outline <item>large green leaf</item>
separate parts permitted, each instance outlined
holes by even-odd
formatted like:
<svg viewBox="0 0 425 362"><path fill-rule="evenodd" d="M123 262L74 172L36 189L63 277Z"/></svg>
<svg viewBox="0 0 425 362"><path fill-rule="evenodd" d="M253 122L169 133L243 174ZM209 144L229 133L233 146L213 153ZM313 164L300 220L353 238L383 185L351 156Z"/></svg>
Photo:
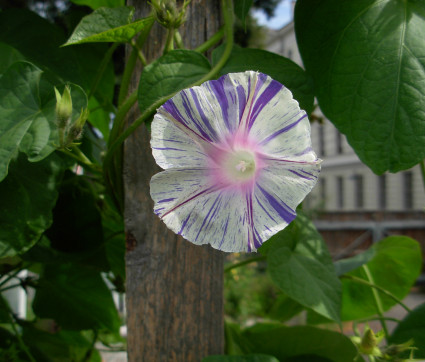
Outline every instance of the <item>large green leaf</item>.
<svg viewBox="0 0 425 362"><path fill-rule="evenodd" d="M179 91L191 85L195 82L199 80L208 73L211 67L207 59L199 53L189 50L175 50L168 53L149 65L145 67L141 75L139 86L138 95L139 106L142 112L143 112L155 102L166 96L170 96Z"/></svg>
<svg viewBox="0 0 425 362"><path fill-rule="evenodd" d="M123 6L124 7L109 8L103 7L96 10L92 13L84 17L77 26L69 39L64 45L68 45L95 42L128 42L139 32L146 27L150 27L154 21L153 17L150 17L132 22L134 12L134 8Z"/></svg>
<svg viewBox="0 0 425 362"><path fill-rule="evenodd" d="M369 279L363 267L359 267L346 275L359 278L371 282L388 291L401 300L409 293L410 289L415 282L420 273L422 265L422 256L420 247L417 241L404 236L391 236L380 241L372 246L374 250L374 257L365 265L370 273L372 280ZM359 283L349 279L343 278L342 320L351 320L369 317L377 313L374 296L370 287ZM382 301L383 310L387 310L396 304L396 301L384 294L378 292Z"/></svg>
<svg viewBox="0 0 425 362"><path fill-rule="evenodd" d="M336 274L339 276L343 275L365 264L373 258L375 254L375 248L370 248L365 251L354 256L349 258L339 260L334 263Z"/></svg>
<svg viewBox="0 0 425 362"><path fill-rule="evenodd" d="M394 344L402 344L413 338L414 342L413 346L416 348L414 354L415 358L425 358L425 304L421 304L406 316L401 323L399 323L389 339L389 343Z"/></svg>
<svg viewBox="0 0 425 362"><path fill-rule="evenodd" d="M261 354L253 354L251 355L238 356L220 355L209 356L207 357L202 359L202 362L279 362L275 357L267 355Z"/></svg>
<svg viewBox="0 0 425 362"><path fill-rule="evenodd" d="M286 228L268 241L271 245L267 255L268 269L269 274L274 282L286 295L302 305L313 310L321 315L335 321L340 321L341 285L335 273L334 267L326 245L310 220L302 214L298 214L297 218Z"/></svg>
<svg viewBox="0 0 425 362"><path fill-rule="evenodd" d="M107 47L103 44L84 44L73 47L59 47L66 42L66 37L61 29L40 17L33 12L21 9L10 9L0 12L0 40L16 49L28 60L44 70L49 70L64 81L77 84L87 91L92 87ZM95 95L101 104L106 104L112 100L115 82L112 63L109 63L99 82Z"/></svg>
<svg viewBox="0 0 425 362"><path fill-rule="evenodd" d="M307 71L313 76L318 100L321 108L325 114L347 138L361 160L376 173L381 174L387 170L395 172L412 167L425 158L425 74L425 2L419 1L366 0L298 0L295 13L295 26L298 45Z"/></svg>
<svg viewBox="0 0 425 362"><path fill-rule="evenodd" d="M322 361L345 362L352 362L357 354L357 350L349 338L340 333L308 326L285 327L281 326L262 324L264 325L257 325L244 331L242 334L246 341L249 349L251 353L262 353L274 356L281 362L296 361L305 361L314 362Z"/></svg>
<svg viewBox="0 0 425 362"><path fill-rule="evenodd" d="M1 202L0 215L0 258L24 252L37 242L41 235L50 225L52 221L52 211L58 195L57 188L62 175L62 161L55 153L40 162L31 163L26 160L24 155L20 154L18 158L11 163L9 176L0 183L0 198Z"/></svg>
<svg viewBox="0 0 425 362"><path fill-rule="evenodd" d="M111 292L106 285L99 273L94 270L71 264L67 264L55 265L51 264L46 266L41 276L33 303L33 309L37 316L41 318L53 318L62 328L73 330L96 329L106 328L114 333L118 333L120 322L112 297Z"/></svg>
<svg viewBox="0 0 425 362"><path fill-rule="evenodd" d="M70 1L78 5L83 5L91 7L94 10L100 7L115 7L122 6L125 4L125 0L72 0Z"/></svg>
<svg viewBox="0 0 425 362"><path fill-rule="evenodd" d="M258 49L249 49L236 46L233 49L229 59L220 72L221 75L234 72L243 72L249 70L259 71L268 75L288 88L292 92L295 99L300 103L300 107L310 113L313 109L313 103L314 99L313 94L312 80L303 69L289 59L274 53ZM224 49L224 45L213 51L213 64L217 63Z"/></svg>
<svg viewBox="0 0 425 362"><path fill-rule="evenodd" d="M56 101L54 90L54 85L44 78L41 70L30 63L18 62L11 66L0 79L0 181L6 176L9 163L18 150L26 153L30 161L38 161L46 157L55 150L59 144L55 113ZM82 109L87 107L87 98L84 92L80 87L74 85L70 87L73 103L72 122L77 119Z"/></svg>

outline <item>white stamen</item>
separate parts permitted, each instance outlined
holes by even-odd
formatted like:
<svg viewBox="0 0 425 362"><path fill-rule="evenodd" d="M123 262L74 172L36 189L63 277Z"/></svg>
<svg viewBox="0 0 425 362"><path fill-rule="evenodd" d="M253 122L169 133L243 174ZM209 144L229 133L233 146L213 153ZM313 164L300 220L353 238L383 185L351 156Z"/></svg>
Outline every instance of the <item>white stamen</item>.
<svg viewBox="0 0 425 362"><path fill-rule="evenodd" d="M242 160L234 167L239 171L241 172L245 172L246 170L246 162Z"/></svg>

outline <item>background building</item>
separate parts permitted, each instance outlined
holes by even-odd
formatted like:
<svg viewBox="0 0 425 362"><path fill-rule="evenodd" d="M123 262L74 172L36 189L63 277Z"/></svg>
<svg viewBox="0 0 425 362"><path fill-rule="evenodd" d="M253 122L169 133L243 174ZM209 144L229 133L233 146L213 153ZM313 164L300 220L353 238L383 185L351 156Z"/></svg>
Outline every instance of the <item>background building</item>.
<svg viewBox="0 0 425 362"><path fill-rule="evenodd" d="M316 187L306 200L305 204L315 215L315 223L324 236L334 254L345 253L350 244L365 247L387 235L396 234L404 234L415 238L425 247L425 196L424 185L419 165L411 169L395 174L387 173L379 176L375 174L361 162L348 143L345 137L319 111L314 113L323 120L312 122L312 141L314 149L323 160L321 176ZM293 21L278 30L270 30L266 42L266 49L289 58L302 67L302 61L297 46Z"/></svg>

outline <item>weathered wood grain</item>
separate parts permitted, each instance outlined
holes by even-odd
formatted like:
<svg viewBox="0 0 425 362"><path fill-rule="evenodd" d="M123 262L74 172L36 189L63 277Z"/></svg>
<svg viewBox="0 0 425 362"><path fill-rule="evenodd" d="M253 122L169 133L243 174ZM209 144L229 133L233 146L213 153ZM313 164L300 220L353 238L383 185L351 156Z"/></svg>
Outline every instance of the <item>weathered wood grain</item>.
<svg viewBox="0 0 425 362"><path fill-rule="evenodd" d="M127 282L126 287L128 342L128 361L171 361L182 362L199 361L207 355L222 353L224 340L223 323L223 254L207 246L195 246L172 233L153 212L153 203L149 194L149 182L152 175L159 171L153 159L149 144L149 134L143 125L125 143L124 177L125 193L125 218L128 247L126 259ZM220 25L219 0L192 0L188 10L188 22L180 29L186 46L192 48L202 43L216 31ZM144 51L148 59L153 59L161 52L165 32L159 26L155 25ZM131 0L127 2L136 8L136 17L146 16L149 10L145 1ZM132 89L136 88L141 69L139 66L132 82ZM130 114L128 121L134 120L138 114L136 106Z"/></svg>

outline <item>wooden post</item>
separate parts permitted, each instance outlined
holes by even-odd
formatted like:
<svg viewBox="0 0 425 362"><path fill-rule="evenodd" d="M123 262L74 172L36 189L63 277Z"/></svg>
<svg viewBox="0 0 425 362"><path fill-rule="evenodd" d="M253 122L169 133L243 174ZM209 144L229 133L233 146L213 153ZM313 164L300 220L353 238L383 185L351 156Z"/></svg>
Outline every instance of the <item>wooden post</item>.
<svg viewBox="0 0 425 362"><path fill-rule="evenodd" d="M177 362L201 361L206 355L223 353L224 340L223 313L223 255L209 246L196 246L171 232L153 212L153 204L149 192L149 183L151 176L160 171L155 163L150 149L148 132L143 125L125 143L124 177L125 193L125 218L127 238L126 270L127 274L126 290L128 345L128 361ZM185 45L190 48L200 45L217 30L220 24L220 8L218 0L192 0L187 10L187 21L180 30ZM165 31L156 24L153 29L144 51L147 58L152 59L161 54L165 38ZM136 17L143 17L149 14L149 8L145 1L129 0L127 4L136 7ZM136 88L141 69L139 67L134 77L131 90ZM129 123L137 117L138 111L136 106L129 117Z"/></svg>

